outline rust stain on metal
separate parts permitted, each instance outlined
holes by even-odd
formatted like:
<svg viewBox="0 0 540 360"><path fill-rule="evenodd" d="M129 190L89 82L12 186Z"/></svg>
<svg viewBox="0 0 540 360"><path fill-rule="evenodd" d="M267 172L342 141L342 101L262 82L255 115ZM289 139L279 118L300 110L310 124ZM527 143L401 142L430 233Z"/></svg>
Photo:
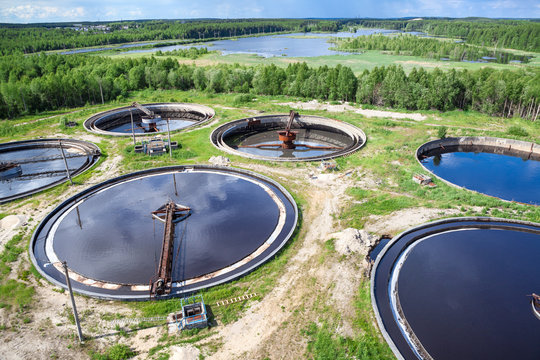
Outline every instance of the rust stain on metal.
<svg viewBox="0 0 540 360"><path fill-rule="evenodd" d="M150 296L170 294L172 287L172 268L174 244L175 226L175 221L181 217L184 218L188 216L191 209L188 207L177 205L173 201L169 201L165 206L151 213L153 216L165 222L165 227L159 266L156 280L151 282L150 289Z"/></svg>
<svg viewBox="0 0 540 360"><path fill-rule="evenodd" d="M280 144L267 143L255 145L241 145L237 147L244 148L271 148L294 149L297 147L304 147L309 149L332 150L340 150L344 147L328 146L317 146L305 144L295 144L294 142L298 133L297 131L291 131L291 127L294 120L298 113L291 110L289 114L289 119L286 126L285 130L277 131ZM251 131L254 127L254 125L260 124L260 120L252 120L250 119L247 126ZM254 122L258 121L258 123Z"/></svg>

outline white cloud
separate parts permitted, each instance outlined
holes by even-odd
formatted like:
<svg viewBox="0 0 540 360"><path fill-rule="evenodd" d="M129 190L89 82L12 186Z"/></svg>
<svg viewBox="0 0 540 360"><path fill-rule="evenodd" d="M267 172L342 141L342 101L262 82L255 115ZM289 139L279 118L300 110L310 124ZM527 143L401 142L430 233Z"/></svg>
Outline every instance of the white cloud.
<svg viewBox="0 0 540 360"><path fill-rule="evenodd" d="M114 9L108 9L105 13L105 17L109 18L113 18L117 17L118 13L118 11Z"/></svg>
<svg viewBox="0 0 540 360"><path fill-rule="evenodd" d="M23 20L39 19L60 18L78 19L84 17L86 13L85 9L82 7L78 7L63 9L58 7L35 5L27 4L29 5L22 5L5 8L1 10L2 14L4 18L17 18Z"/></svg>
<svg viewBox="0 0 540 360"><path fill-rule="evenodd" d="M498 0L500 1L495 1L488 3L488 7L489 6L495 9L511 9L516 8L518 7L516 3L514 1L504 0Z"/></svg>
<svg viewBox="0 0 540 360"><path fill-rule="evenodd" d="M448 0L447 5L454 8L459 8L465 5L463 0Z"/></svg>
<svg viewBox="0 0 540 360"><path fill-rule="evenodd" d="M131 17L136 18L141 18L143 14L143 11L139 8L134 8L136 9L129 10L128 13Z"/></svg>

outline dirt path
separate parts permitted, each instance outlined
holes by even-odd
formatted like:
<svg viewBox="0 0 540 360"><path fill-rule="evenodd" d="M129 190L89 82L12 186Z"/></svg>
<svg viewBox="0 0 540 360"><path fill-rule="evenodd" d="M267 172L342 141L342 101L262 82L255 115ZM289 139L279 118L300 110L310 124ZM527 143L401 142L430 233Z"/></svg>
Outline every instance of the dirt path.
<svg viewBox="0 0 540 360"><path fill-rule="evenodd" d="M336 176L313 179L309 176L307 185L310 189L310 204L304 216L305 230L300 238L301 246L299 250L287 264L287 268L270 294L250 308L241 319L232 324L221 328L216 336L223 344L223 348L208 359L262 358L266 354L272 354L272 358L300 358L305 350L305 345L293 321L289 321L293 314L293 309L300 307L305 300L313 295L314 289L309 285L310 279L310 270L314 267L308 266L320 251L321 241L326 239L334 230L332 214L338 213L345 191L350 184L349 179L340 178ZM317 271L311 271L312 275L316 275Z"/></svg>
<svg viewBox="0 0 540 360"><path fill-rule="evenodd" d="M419 113L403 113L379 110L365 109L354 107L346 103L334 105L325 102L321 103L316 100L314 100L307 102L298 102L278 103L277 105L289 106L290 107L307 110L325 110L331 112L343 112L348 111L357 113L367 117L377 117L384 118L389 117L395 119L408 119L416 121L423 121L427 119L427 116Z"/></svg>
<svg viewBox="0 0 540 360"><path fill-rule="evenodd" d="M20 126L28 124L34 123L45 120L71 114L80 112L84 110L85 109L81 109L79 110L78 110L62 113L34 120L27 122L16 124L13 126Z"/></svg>

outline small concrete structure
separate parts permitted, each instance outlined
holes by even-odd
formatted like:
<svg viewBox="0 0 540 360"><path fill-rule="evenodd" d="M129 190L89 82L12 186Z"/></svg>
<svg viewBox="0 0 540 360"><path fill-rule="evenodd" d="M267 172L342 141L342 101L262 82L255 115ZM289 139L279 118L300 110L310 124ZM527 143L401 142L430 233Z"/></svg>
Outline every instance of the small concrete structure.
<svg viewBox="0 0 540 360"><path fill-rule="evenodd" d="M208 320L206 308L202 295L196 295L188 297L181 299L182 313L182 319L178 323L178 328L181 330L185 329L204 328L208 326Z"/></svg>
<svg viewBox="0 0 540 360"><path fill-rule="evenodd" d="M213 156L207 161L213 165L218 166L230 166L231 164L231 162L229 158L222 156Z"/></svg>
<svg viewBox="0 0 540 360"><path fill-rule="evenodd" d="M412 178L413 181L418 184L427 186L432 188L437 186L433 183L431 176L430 178L429 176L422 174L414 174Z"/></svg>
<svg viewBox="0 0 540 360"><path fill-rule="evenodd" d="M168 140L164 140L160 138L154 138L147 141L142 141L141 145L135 145L134 149L135 153L144 153L151 156L161 155L167 152L169 147L169 143ZM175 141L171 141L170 145L171 149L177 149L179 144Z"/></svg>
<svg viewBox="0 0 540 360"><path fill-rule="evenodd" d="M332 160L328 161L322 161L319 167L322 171L332 170L333 171L338 169L338 166L336 161Z"/></svg>

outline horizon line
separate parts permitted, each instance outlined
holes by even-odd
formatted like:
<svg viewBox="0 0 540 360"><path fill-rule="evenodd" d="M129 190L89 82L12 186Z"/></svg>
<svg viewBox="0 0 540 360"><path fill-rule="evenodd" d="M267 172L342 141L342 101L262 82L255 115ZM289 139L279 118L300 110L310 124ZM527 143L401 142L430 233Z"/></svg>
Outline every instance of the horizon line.
<svg viewBox="0 0 540 360"><path fill-rule="evenodd" d="M85 20L63 21L26 22L1 22L0 26L7 25L45 25L49 24L98 23L111 23L157 21L182 21L233 20L365 20L401 20L424 19L444 19L453 20L476 19L503 20L540 21L540 18L514 17L493 17L478 16L456 17L434 16L409 16L405 17L304 17L290 17L278 18L272 17L264 18L266 17L224 18L211 17L205 18L160 18L138 19L96 20Z"/></svg>

